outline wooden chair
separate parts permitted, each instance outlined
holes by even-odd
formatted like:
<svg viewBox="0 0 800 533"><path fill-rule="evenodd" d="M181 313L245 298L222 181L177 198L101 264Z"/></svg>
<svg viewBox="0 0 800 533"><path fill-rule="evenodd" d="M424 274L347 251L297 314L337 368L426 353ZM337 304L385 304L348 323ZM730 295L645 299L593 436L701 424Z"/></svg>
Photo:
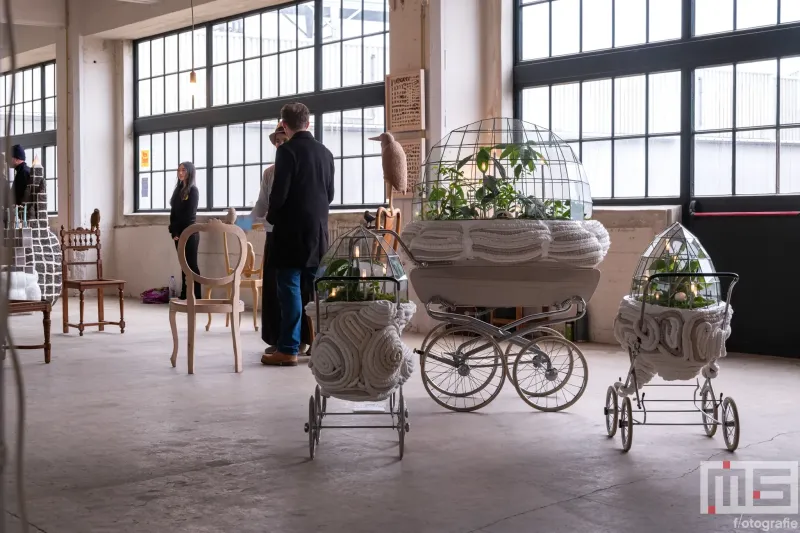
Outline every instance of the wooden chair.
<svg viewBox="0 0 800 533"><path fill-rule="evenodd" d="M125 281L104 278L101 251L101 232L97 226L87 229L81 227L71 230L66 230L63 225L60 230L62 254L62 273L63 287L65 292L62 296L63 318L63 333L68 333L70 327L77 328L81 337L87 326L98 326L99 331L104 331L104 326L109 325L119 326L122 334L125 330L124 309L124 291ZM105 321L104 316L104 291L105 287L117 287L120 310L120 318L119 322ZM98 321L94 323L84 323L85 290L97 290L98 308ZM79 291L80 305L80 320L78 324L70 324L68 314L69 301L67 289L75 289ZM68 279L68 267L74 265L94 265L96 269L96 279ZM83 261L81 257L75 254L95 250L96 256L94 260Z"/></svg>
<svg viewBox="0 0 800 533"><path fill-rule="evenodd" d="M264 264L264 255L261 256L260 265L256 269L256 255L252 243L247 242L247 250L245 262L240 282L239 289L248 289L252 291L253 305L253 322L255 331L259 331L258 314L259 307L261 300L261 293L263 286ZM227 237L227 234L223 234L224 259L225 261L226 271L229 275L233 273L230 263L230 256ZM252 230L265 232L264 238L266 238L266 232L263 224L255 224ZM206 299L210 299L213 287L206 287L205 294ZM205 329L209 332L213 316L209 314L207 323ZM226 315L226 321L225 326L229 328L231 315ZM231 293L231 288L227 286L227 294L230 299Z"/></svg>
<svg viewBox="0 0 800 533"><path fill-rule="evenodd" d="M33 313L34 312L43 312L43 335L44 339L43 344L37 345L16 345L15 348L20 349L44 349L44 360L47 365L51 360L51 345L50 338L51 322L50 318L51 310L51 304L46 301L18 301L12 300L8 302L8 315ZM2 347L7 350L8 346L5 345Z"/></svg>
<svg viewBox="0 0 800 533"><path fill-rule="evenodd" d="M194 352L196 321L197 313L225 313L231 317L231 328L235 363L234 368L237 373L241 371L242 360L241 356L240 315L244 310L244 302L239 299L241 275L246 259L247 242L245 234L242 229L234 225L226 224L219 220L211 220L210 222L195 224L183 231L178 242L178 255L180 266L186 277L187 287L192 287L195 281L210 288L230 286L228 299L212 299L208 298L196 300L193 291L187 290L187 300L172 299L169 304L169 314L173 340L173 351L170 362L174 368L177 361L178 341L176 313L187 313L188 331L187 353L188 357L188 374L194 374ZM210 278L199 275L192 271L186 262L185 253L186 244L189 237L198 232L217 234L233 234L238 239L240 247L239 259L232 271L220 278Z"/></svg>

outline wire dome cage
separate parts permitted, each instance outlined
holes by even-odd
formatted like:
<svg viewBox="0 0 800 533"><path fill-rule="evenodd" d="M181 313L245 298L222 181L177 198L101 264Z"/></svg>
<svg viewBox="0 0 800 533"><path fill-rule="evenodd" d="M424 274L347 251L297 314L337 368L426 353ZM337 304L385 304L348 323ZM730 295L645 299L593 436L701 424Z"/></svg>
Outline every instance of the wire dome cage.
<svg viewBox="0 0 800 533"><path fill-rule="evenodd" d="M489 118L453 130L431 149L421 170L420 181L414 191L414 218L418 220L466 220L502 218L583 220L592 217L592 201L589 183L583 166L569 144L562 140L548 129L516 119L504 118Z"/></svg>
<svg viewBox="0 0 800 533"><path fill-rule="evenodd" d="M377 234L362 225L349 231L335 240L322 259L316 278L316 288L318 301L335 302L363 302L386 300L396 303L398 298L401 303L408 301L408 280L399 255L383 236Z"/></svg>
<svg viewBox="0 0 800 533"><path fill-rule="evenodd" d="M632 281L631 296L639 301L658 306L682 309L698 309L710 306L720 302L721 288L720 278L713 275L717 272L709 255L697 237L680 224L676 222L654 239L640 259Z"/></svg>

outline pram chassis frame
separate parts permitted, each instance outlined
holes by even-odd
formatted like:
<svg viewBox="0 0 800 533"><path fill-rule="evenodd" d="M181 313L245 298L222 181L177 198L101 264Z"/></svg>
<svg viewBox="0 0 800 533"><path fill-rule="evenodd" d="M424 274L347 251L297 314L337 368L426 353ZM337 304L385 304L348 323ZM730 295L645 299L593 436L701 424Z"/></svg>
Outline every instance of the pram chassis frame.
<svg viewBox="0 0 800 533"><path fill-rule="evenodd" d="M706 377L702 385L699 378L694 378L694 383L663 383L638 385L634 365L642 339L638 338L636 344L628 349L630 365L624 384L621 379L608 389L604 411L609 439L616 434L617 429L621 430L623 452L627 452L631 447L633 426L649 425L656 426L703 426L708 436L713 437L718 426L722 426L727 449L733 452L738 446L740 429L738 413L735 402L729 397L725 398L722 393L716 396L710 378ZM651 285L659 279L666 279L690 276L695 277L706 277L729 278L731 282L728 288L722 329L726 330L728 323L728 311L733 290L739 279L738 274L727 272L706 273L702 272L688 274L684 272L654 274L648 278L645 287L645 294L649 294ZM642 390L646 387L667 387L672 388L693 387L693 399L646 399L647 393ZM701 422L648 422L648 413L700 413ZM656 403L692 403L693 409L647 409L647 402ZM638 411L631 410L631 418L620 417L620 412L628 409L628 404L632 404L630 395L624 395L619 391L629 388L632 384L634 388L635 406ZM642 330L647 302L643 300L638 327ZM619 407L618 396L624 396L622 409ZM614 402L613 410L608 404L611 397ZM721 407L723 416L717 415ZM728 416L728 406L733 405ZM702 405L708 401L710 405ZM734 433L729 436L729 430ZM640 418L635 417L640 414Z"/></svg>

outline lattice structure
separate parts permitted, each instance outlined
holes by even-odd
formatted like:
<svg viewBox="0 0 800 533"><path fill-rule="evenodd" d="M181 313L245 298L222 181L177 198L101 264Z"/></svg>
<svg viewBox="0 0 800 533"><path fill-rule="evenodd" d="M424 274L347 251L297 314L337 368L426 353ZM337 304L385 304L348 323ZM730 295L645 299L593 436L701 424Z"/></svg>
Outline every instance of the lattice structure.
<svg viewBox="0 0 800 533"><path fill-rule="evenodd" d="M654 239L641 258L632 280L631 295L636 300L659 306L686 309L704 308L720 301L721 288L719 278L715 276L702 275L716 272L710 257L698 239L677 221ZM668 274L668 277L657 278L648 284L648 278L658 274Z"/></svg>
<svg viewBox="0 0 800 533"><path fill-rule="evenodd" d="M590 186L582 164L569 145L547 129L515 119L503 118L490 118L453 130L431 149L421 171L420 181L415 190L414 219L435 220L459 220L500 218L559 219L583 220L592 217L592 203Z"/></svg>

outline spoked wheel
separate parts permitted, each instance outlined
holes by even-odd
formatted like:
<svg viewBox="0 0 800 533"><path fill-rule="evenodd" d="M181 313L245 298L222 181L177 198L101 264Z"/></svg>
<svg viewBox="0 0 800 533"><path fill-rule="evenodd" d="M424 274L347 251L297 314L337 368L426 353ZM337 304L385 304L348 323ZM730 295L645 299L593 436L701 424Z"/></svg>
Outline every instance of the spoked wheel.
<svg viewBox="0 0 800 533"><path fill-rule="evenodd" d="M309 419L305 426L305 430L309 436L309 453L312 460L315 458L315 448L318 441L317 420L316 404L314 396L311 396L309 402Z"/></svg>
<svg viewBox="0 0 800 533"><path fill-rule="evenodd" d="M738 447L740 435L740 423L738 411L735 401L730 397L726 397L722 403L722 415L723 435L726 446L729 451L735 451Z"/></svg>
<svg viewBox="0 0 800 533"><path fill-rule="evenodd" d="M619 412L618 393L613 385L608 387L607 392L604 412L608 437L614 437L617 430L619 419Z"/></svg>
<svg viewBox="0 0 800 533"><path fill-rule="evenodd" d="M315 389L315 393L314 397L317 423L315 440L316 438L316 444L319 444L321 431L322 420L324 416L325 412L325 399L321 395L321 390L318 384Z"/></svg>
<svg viewBox="0 0 800 533"><path fill-rule="evenodd" d="M584 357L579 348L571 342L559 337L547 336L530 341L520 352L515 359L511 378L520 397L531 406L542 411L560 411L574 404L584 393L588 380L588 366Z"/></svg>
<svg viewBox="0 0 800 533"><path fill-rule="evenodd" d="M409 424L407 420L408 416L408 412L406 408L405 401L403 395L402 388L399 393L398 416L398 424L399 448L399 456L402 460L404 456L404 447L405 435L410 429Z"/></svg>
<svg viewBox="0 0 800 533"><path fill-rule="evenodd" d="M710 388L704 387L701 396L702 421L705 432L708 437L712 437L716 434L719 420L719 405L714 396L713 392Z"/></svg>
<svg viewBox="0 0 800 533"><path fill-rule="evenodd" d="M454 411L465 412L478 410L492 401L500 391L505 380L507 371L502 351L493 338L469 327L459 327L442 331L428 342L421 358L421 371L424 385L427 392L439 405Z"/></svg>
<svg viewBox="0 0 800 533"><path fill-rule="evenodd" d="M632 411L632 404L629 397L625 397L623 400L619 421L622 444L622 449L625 453L630 450L632 443L633 422Z"/></svg>

